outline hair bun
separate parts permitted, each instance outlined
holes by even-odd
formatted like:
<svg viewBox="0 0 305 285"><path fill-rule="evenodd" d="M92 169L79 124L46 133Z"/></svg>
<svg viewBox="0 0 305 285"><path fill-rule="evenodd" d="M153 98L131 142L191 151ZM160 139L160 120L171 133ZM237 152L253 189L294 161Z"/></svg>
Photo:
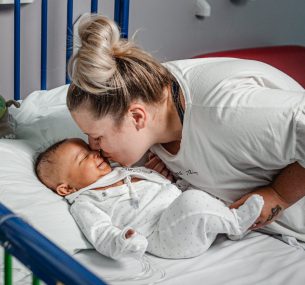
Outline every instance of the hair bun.
<svg viewBox="0 0 305 285"><path fill-rule="evenodd" d="M99 15L92 15L84 18L80 23L79 28L79 38L80 36L82 46L91 46L95 48L99 47L103 49L107 49L110 52L114 46L118 45L120 38L120 33L118 28L115 22L106 17Z"/></svg>
<svg viewBox="0 0 305 285"><path fill-rule="evenodd" d="M97 95L109 94L115 90L125 90L120 92L128 97L130 92L127 89L128 80L125 78L135 78L134 81L143 83L141 81L149 82L146 86L151 86L150 82L158 81L156 90L148 91L146 96L150 96L148 93L155 94L162 94L163 84L158 84L164 81L163 77L167 75L167 70L164 68L147 53L138 47L132 42L125 39L120 39L120 32L118 27L114 21L106 17L99 15L90 15L85 17L80 21L79 28L80 47L69 60L68 73L74 84L89 93Z"/></svg>

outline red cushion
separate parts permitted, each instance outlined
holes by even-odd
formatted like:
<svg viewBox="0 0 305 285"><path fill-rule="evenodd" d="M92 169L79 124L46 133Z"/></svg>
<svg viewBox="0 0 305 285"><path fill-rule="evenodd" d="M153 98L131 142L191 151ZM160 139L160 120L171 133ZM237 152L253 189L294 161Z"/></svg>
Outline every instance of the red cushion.
<svg viewBox="0 0 305 285"><path fill-rule="evenodd" d="M272 47L263 47L246 49L226 51L220 52L211 53L195 56L195 58L212 57L230 57L248 59L256 60L264 62L271 65L275 67L294 78L298 82L305 88L305 47L299 46L276 46Z"/></svg>

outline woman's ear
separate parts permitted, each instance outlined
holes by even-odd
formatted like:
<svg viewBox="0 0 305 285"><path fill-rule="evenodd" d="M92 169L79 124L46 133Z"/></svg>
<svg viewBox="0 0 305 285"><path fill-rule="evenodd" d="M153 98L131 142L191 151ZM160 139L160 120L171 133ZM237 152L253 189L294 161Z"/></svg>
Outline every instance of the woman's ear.
<svg viewBox="0 0 305 285"><path fill-rule="evenodd" d="M138 131L141 129L145 128L147 124L147 110L143 104L136 103L132 103L130 106L128 111L132 118L133 122L135 126Z"/></svg>
<svg viewBox="0 0 305 285"><path fill-rule="evenodd" d="M68 195L77 191L78 190L65 183L63 183L59 185L56 188L56 193L60 195L60 196L64 196Z"/></svg>

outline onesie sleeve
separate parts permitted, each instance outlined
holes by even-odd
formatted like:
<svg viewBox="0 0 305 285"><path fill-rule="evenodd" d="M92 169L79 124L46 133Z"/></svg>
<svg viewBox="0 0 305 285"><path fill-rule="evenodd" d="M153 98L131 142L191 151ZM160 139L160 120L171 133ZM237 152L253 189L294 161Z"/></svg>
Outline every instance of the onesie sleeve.
<svg viewBox="0 0 305 285"><path fill-rule="evenodd" d="M125 234L132 227L125 227L123 230L113 225L109 216L95 205L87 201L78 201L71 205L70 211L82 231L88 240L90 241L97 251L104 255L117 260L125 256L141 257L145 252L147 246L147 242L146 238L137 233L130 238L126 239Z"/></svg>

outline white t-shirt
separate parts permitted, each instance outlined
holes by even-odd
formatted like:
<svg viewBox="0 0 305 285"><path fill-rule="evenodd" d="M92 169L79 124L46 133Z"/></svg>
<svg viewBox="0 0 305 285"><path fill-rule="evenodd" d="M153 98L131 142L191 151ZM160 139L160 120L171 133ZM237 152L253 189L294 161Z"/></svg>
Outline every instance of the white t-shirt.
<svg viewBox="0 0 305 285"><path fill-rule="evenodd" d="M305 168L305 93L303 88L294 80L280 71L266 64L257 61L228 58L211 58L209 59L193 59L170 62L165 64L175 77L181 86L185 98L186 106L180 151L175 155L170 154L160 145L153 146L151 150L160 157L171 171L197 188L205 191L228 202L232 202L257 187L269 184L280 170L289 164L297 161Z"/></svg>

